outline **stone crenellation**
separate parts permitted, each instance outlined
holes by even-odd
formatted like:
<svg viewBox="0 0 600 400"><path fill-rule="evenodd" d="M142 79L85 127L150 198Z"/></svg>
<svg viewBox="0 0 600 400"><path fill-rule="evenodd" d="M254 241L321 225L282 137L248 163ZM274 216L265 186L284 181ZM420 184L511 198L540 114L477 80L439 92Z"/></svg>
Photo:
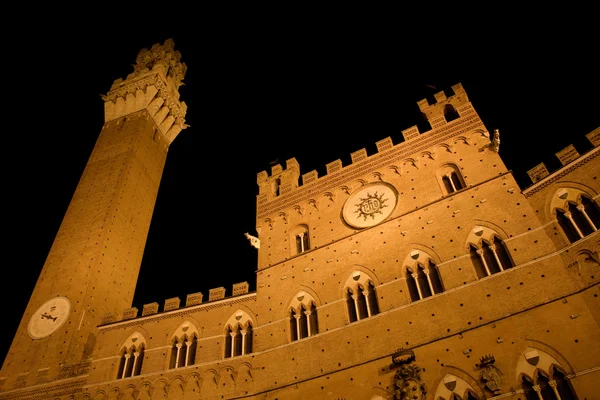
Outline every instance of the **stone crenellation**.
<svg viewBox="0 0 600 400"><path fill-rule="evenodd" d="M326 165L327 175L318 178L317 171L311 171L302 175L302 185L298 185L299 169L298 162L293 158L286 162L294 167L284 169L279 165L272 167L271 176L264 170L256 174L259 191L257 197L257 221L302 201L307 201L317 193L324 193L335 189L337 183L359 178L365 170L383 167L393 161L403 160L401 164L415 163L415 159L421 156L434 157L432 148L437 146L451 151L458 139L466 141L473 135L483 135L490 140L490 135L465 94L461 84L452 86L456 95L448 97L437 96L439 104L429 105L426 99L419 102L425 118L437 118L436 112L444 112L446 106L451 106L452 112L447 112L446 117L442 114L443 123L439 123L425 135L421 134L417 126L402 131L405 140L395 145L389 137L377 142L378 152L369 156L364 148L351 153L352 164L343 166L338 159ZM285 183L287 190L281 190Z"/></svg>
<svg viewBox="0 0 600 400"><path fill-rule="evenodd" d="M138 316L139 308L133 307L123 310L121 317L115 312L109 312L104 314L102 320L101 325L106 325L117 322L158 314L159 312L159 302L153 302L143 305L141 316ZM226 289L222 287L213 288L209 290L209 302L231 298L249 293L249 283L246 281L232 284L232 292L231 296L226 297ZM203 292L197 292L186 295L185 308L202 304L203 296ZM177 310L181 308L181 299L178 297L174 297L165 300L162 312Z"/></svg>
<svg viewBox="0 0 600 400"><path fill-rule="evenodd" d="M296 189L309 184L313 184L356 164L366 162L375 156L385 153L395 148L405 147L412 152L413 140L420 138L422 133L416 125L401 131L404 141L394 145L391 137L384 138L376 142L377 153L369 156L364 148L351 153L351 165L344 166L341 160L337 159L326 164L326 176L319 178L316 170L300 175L300 167L295 158L287 159L285 170L280 164L276 164L271 167L271 175L266 171L262 171L257 174L257 183L259 187L259 193L257 197L257 206L260 216L264 216L264 210L267 204L292 192ZM452 86L454 95L447 97L443 91L434 95L436 101L432 104L426 99L417 102L422 115L430 124L432 128L429 132L446 126L455 119L469 116L473 111L467 95L461 83ZM436 144L436 137L432 135L430 145ZM299 185L300 176L303 184Z"/></svg>
<svg viewBox="0 0 600 400"><path fill-rule="evenodd" d="M580 155L576 148L571 144L554 154L560 162L561 166L559 169L567 167L571 163L579 159ZM543 162L538 164L534 167L527 171L527 173L531 181L534 185L552 174L551 173ZM585 135L594 148L598 147L600 144L600 126L592 131ZM525 191L529 191L530 187Z"/></svg>

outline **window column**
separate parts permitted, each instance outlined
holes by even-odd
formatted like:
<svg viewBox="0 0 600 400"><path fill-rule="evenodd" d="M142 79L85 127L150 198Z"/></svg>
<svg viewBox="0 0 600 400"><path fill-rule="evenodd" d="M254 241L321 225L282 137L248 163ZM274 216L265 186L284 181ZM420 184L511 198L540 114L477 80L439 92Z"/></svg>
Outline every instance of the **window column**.
<svg viewBox="0 0 600 400"><path fill-rule="evenodd" d="M176 343L176 345L177 350L176 353L175 369L176 368L180 367L179 366L180 357L181 349L183 345L181 342Z"/></svg>
<svg viewBox="0 0 600 400"><path fill-rule="evenodd" d="M136 351L133 354L134 358L133 361L132 372L132 376L136 374L135 373L138 361L138 358L140 354L140 352Z"/></svg>
<svg viewBox="0 0 600 400"><path fill-rule="evenodd" d="M413 278L415 282L415 285L417 289L419 297L419 301L421 299L423 299L423 297L420 286L419 285L418 277L418 273L412 273L411 275ZM417 270L418 272L418 268L417 266Z"/></svg>
<svg viewBox="0 0 600 400"><path fill-rule="evenodd" d="M557 400L562 400L562 399L558 391L557 384L558 383L554 380L550 380L552 381L549 381L549 384L552 388Z"/></svg>
<svg viewBox="0 0 600 400"><path fill-rule="evenodd" d="M242 355L246 354L246 348L245 350L246 344L246 339L245 341L246 333L247 333L246 329L242 329L240 332L242 336L242 346L241 353Z"/></svg>
<svg viewBox="0 0 600 400"><path fill-rule="evenodd" d="M496 244L491 243L489 247L491 250L501 271L505 271L504 270L503 266L496 251Z"/></svg>
<svg viewBox="0 0 600 400"><path fill-rule="evenodd" d="M598 230L598 229L590 218L585 209L585 205L581 204L576 207L576 208L581 211L587 221L593 229L594 231Z"/></svg>
<svg viewBox="0 0 600 400"><path fill-rule="evenodd" d="M454 193L455 192L457 191L457 190L452 178L452 176L453 172L450 172L446 174L446 176L448 179L450 183Z"/></svg>
<svg viewBox="0 0 600 400"><path fill-rule="evenodd" d="M570 211L566 211L564 214L568 219L574 227L580 238L583 238L584 236L579 228L575 222ZM586 214L585 214L586 216L588 215Z"/></svg>
<svg viewBox="0 0 600 400"><path fill-rule="evenodd" d="M121 377L122 379L126 377L126 373L128 369L129 359L130 361L131 354L127 353L124 354L125 361L123 367L122 375Z"/></svg>
<svg viewBox="0 0 600 400"><path fill-rule="evenodd" d="M365 302L367 310L367 316L370 317L371 317L372 313L371 311L371 307L369 299L369 289L367 285L365 285L365 289L362 292L363 295L365 299Z"/></svg>
<svg viewBox="0 0 600 400"><path fill-rule="evenodd" d="M425 273L429 286L430 290L431 290L432 296L436 294L435 290L434 290L430 275L430 273L429 269L427 269L423 268L423 272Z"/></svg>
<svg viewBox="0 0 600 400"><path fill-rule="evenodd" d="M186 346L185 357L184 366L188 366L189 355L190 349L192 345L193 342L191 340L187 340L186 342Z"/></svg>
<svg viewBox="0 0 600 400"><path fill-rule="evenodd" d="M295 312L293 316L296 318L296 328L297 338L298 340L302 338L301 335L300 319L301 317L300 313L296 312Z"/></svg>
<svg viewBox="0 0 600 400"><path fill-rule="evenodd" d="M232 330L230 333L231 339L231 352L230 357L234 357L235 355L235 349L236 343L235 338L237 334L236 332Z"/></svg>
<svg viewBox="0 0 600 400"><path fill-rule="evenodd" d="M488 276L492 275L491 274L488 266L484 256L484 252L483 249L477 249L476 251L480 258Z"/></svg>
<svg viewBox="0 0 600 400"><path fill-rule="evenodd" d="M541 393L541 387L538 385L534 385L533 388L537 395L539 400L544 400Z"/></svg>
<svg viewBox="0 0 600 400"><path fill-rule="evenodd" d="M311 328L310 319L311 311L308 309L304 311L305 317L306 315L307 329L307 334L310 338L311 334Z"/></svg>

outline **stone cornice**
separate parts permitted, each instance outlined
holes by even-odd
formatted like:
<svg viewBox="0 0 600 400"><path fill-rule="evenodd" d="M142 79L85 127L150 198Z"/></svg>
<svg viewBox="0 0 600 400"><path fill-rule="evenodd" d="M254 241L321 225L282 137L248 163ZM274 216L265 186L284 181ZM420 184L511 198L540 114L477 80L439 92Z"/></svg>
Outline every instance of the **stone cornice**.
<svg viewBox="0 0 600 400"><path fill-rule="evenodd" d="M597 147L570 163L527 188L522 191L522 194L526 197L530 197L539 191L558 181L562 178L600 155L600 147Z"/></svg>
<svg viewBox="0 0 600 400"><path fill-rule="evenodd" d="M257 221L275 214L283 210L288 209L297 204L309 200L312 196L332 190L348 182L359 178L369 171L373 171L386 166L396 160L403 159L449 140L455 137L472 131L478 128L485 130L482 121L472 107L458 120L427 132L412 140L400 143L388 150L373 155L359 162L351 164L332 174L322 177L315 181L297 188L288 195L281 196L264 204L257 204Z"/></svg>

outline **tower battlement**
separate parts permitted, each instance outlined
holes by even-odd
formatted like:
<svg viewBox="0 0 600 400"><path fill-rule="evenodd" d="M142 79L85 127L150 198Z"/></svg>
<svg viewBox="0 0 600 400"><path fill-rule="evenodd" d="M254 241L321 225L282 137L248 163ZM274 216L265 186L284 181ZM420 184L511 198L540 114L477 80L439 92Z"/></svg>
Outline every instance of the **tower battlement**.
<svg viewBox="0 0 600 400"><path fill-rule="evenodd" d="M473 133L491 137L470 102L461 83L451 86L455 94L447 98L443 91L436 94L437 103L430 105L427 98L416 103L430 122L433 129L425 132L420 132L417 124L401 131L403 140L395 144L390 136L376 142L377 153L369 155L364 148L350 153L351 164L345 166L339 158L326 164L326 175L320 178L315 170L300 175L299 163L294 158L288 159L285 170L278 164L271 167L271 176L265 170L256 174L259 191L257 198L257 220L263 219L295 203L308 200L311 196L334 191L339 182L345 182L351 179L359 179L363 174L364 166L368 165L370 169L382 167L393 161L400 161L395 164L396 173L401 174L404 167L412 165L416 166L422 157L436 158L436 151L452 149L457 137L463 136L464 140ZM298 179L302 178L301 185Z"/></svg>
<svg viewBox="0 0 600 400"><path fill-rule="evenodd" d="M101 97L105 102L105 122L113 121L142 110L147 111L164 137L167 144L171 143L181 131L186 128L185 117L187 110L187 105L178 99L180 95L178 89L182 84L187 68L185 64L181 62L181 56L179 52L174 50L174 43L172 39L167 39L164 44L155 44L149 49L144 49L139 52L133 72L128 75L125 80L121 78L115 80L109 92Z"/></svg>
<svg viewBox="0 0 600 400"><path fill-rule="evenodd" d="M447 97L443 90L434 94L436 102L431 105L427 99L423 99L417 102L420 110L424 117L430 124L432 128L435 128L458 117L457 109L465 104L469 103L468 97L461 83L459 83L451 87L454 93L454 95Z"/></svg>

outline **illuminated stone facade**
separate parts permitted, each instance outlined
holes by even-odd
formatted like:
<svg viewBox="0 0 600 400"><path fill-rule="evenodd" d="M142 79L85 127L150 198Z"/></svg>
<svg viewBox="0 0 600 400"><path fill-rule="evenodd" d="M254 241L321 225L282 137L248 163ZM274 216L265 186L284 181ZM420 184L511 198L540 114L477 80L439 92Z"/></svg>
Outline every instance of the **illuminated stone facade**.
<svg viewBox="0 0 600 400"><path fill-rule="evenodd" d="M228 298L223 287L211 289L206 299L201 292L144 306L142 311L130 306L168 147L184 127L186 107L177 93L186 71L172 40L140 52L134 72L124 80L118 79L105 97L105 124L64 219L0 373L0 399L464 399L598 399L600 375L599 239L600 213L598 206L599 128L587 135L594 148L581 155L569 148L560 154L563 167L551 173L540 167L531 173L533 185L522 191L500 157L498 132L488 132L460 83L436 95L436 103L417 102L432 129L421 133L416 126L401 131L405 140L396 144L388 137L377 142L377 154L367 155L365 149L354 152L349 166L338 160L327 164L327 175L319 178L315 170L302 174L295 158L257 174L257 237L248 236L259 253L255 292L249 292L247 282L235 284ZM60 326L51 325L60 316Z"/></svg>

